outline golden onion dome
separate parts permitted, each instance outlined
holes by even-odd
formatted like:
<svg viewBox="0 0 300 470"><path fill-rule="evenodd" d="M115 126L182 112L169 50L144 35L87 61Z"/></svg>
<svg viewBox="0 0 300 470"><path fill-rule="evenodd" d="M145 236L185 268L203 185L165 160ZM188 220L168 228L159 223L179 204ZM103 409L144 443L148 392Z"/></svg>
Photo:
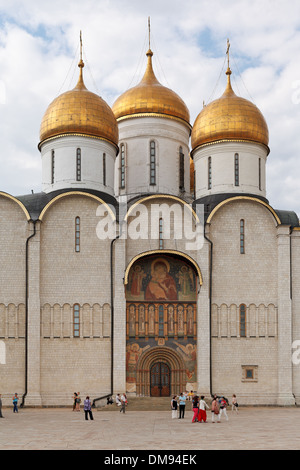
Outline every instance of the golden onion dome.
<svg viewBox="0 0 300 470"><path fill-rule="evenodd" d="M191 137L192 152L198 147L220 141L249 141L262 144L268 148L269 138L268 128L265 120L259 109L251 102L235 94L232 88L230 79L231 71L228 65L227 73L227 86L222 96L204 107L195 120L192 130Z"/></svg>
<svg viewBox="0 0 300 470"><path fill-rule="evenodd" d="M146 116L151 115L168 117L178 119L183 121L189 125L190 117L188 108L183 101L175 92L161 84L157 79L154 73L152 65L152 59L153 53L150 48L146 54L148 59L145 73L140 83L136 86L123 93L115 102L112 107L115 116L118 121L126 118L140 116Z"/></svg>
<svg viewBox="0 0 300 470"><path fill-rule="evenodd" d="M81 58L78 66L80 69L79 79L75 88L62 94L52 101L45 113L42 120L40 128L40 141L39 148L45 140L59 136L72 135L77 135L90 136L108 141L116 146L118 145L118 126L112 110L104 100L99 96L89 91L84 84L82 71L84 64Z"/></svg>

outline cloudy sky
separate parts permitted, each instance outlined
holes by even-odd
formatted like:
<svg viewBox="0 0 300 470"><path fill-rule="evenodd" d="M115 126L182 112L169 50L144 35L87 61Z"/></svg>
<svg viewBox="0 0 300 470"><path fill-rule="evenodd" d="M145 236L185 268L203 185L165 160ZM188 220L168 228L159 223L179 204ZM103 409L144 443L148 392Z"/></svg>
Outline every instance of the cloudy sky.
<svg viewBox="0 0 300 470"><path fill-rule="evenodd" d="M192 124L204 105L223 94L226 83L224 63L228 37L230 41L232 84L237 94L255 103L265 116L270 132L270 152L267 165L267 196L271 205L277 209L294 210L300 216L300 0L150 0L54 0L50 1L40 0L0 0L0 190L16 196L41 191L41 159L38 149L40 124L46 108L56 96L74 87L78 79L79 37L81 29L83 39L84 77L87 88L100 95L110 106L121 93L138 83L145 69L148 44L148 17L151 17L151 47L154 53L153 61L156 75L160 82L177 92L186 103L190 111Z"/></svg>

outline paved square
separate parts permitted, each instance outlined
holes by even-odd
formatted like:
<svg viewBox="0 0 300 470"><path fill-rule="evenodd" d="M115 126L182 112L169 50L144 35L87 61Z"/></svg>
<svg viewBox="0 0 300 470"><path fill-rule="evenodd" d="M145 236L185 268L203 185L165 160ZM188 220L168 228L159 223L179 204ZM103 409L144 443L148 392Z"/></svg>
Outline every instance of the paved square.
<svg viewBox="0 0 300 470"><path fill-rule="evenodd" d="M109 411L93 411L94 421L85 421L83 411L77 412L65 408L21 409L17 415L11 408L3 408L4 419L0 419L0 450L139 450L207 450L212 449L233 450L300 450L300 443L299 425L300 421L300 408L275 408L271 407L257 408L241 408L238 415L228 410L229 421L222 420L221 424L211 423L211 414L209 410L207 424L192 423L192 411L188 409L184 420L171 419L171 411L130 411L130 405L124 415L117 410Z"/></svg>

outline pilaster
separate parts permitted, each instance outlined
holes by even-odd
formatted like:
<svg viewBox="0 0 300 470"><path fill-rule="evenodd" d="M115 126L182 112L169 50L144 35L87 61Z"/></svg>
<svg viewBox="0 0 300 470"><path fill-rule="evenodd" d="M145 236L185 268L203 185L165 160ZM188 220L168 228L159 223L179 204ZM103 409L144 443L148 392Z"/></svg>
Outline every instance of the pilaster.
<svg viewBox="0 0 300 470"><path fill-rule="evenodd" d="M114 367L113 371L114 393L119 393L126 392L126 305L124 279L125 267L125 240L120 238L115 241L113 249L114 256L113 257L114 279Z"/></svg>
<svg viewBox="0 0 300 470"><path fill-rule="evenodd" d="M210 256L212 247L208 241L204 240L203 246L199 252L197 261L199 266L200 266L203 279L203 283L200 287L200 291L198 295L197 306L197 369L198 393L207 396L209 396L211 392L210 388L211 372L210 368L211 354L210 346L211 342L210 319Z"/></svg>
<svg viewBox="0 0 300 470"><path fill-rule="evenodd" d="M28 244L27 273L27 296L28 316L27 339L27 394L25 398L25 406L41 406L40 383L40 364L41 360L40 349L40 222L36 224L36 234L29 239Z"/></svg>
<svg viewBox="0 0 300 470"><path fill-rule="evenodd" d="M277 229L278 265L278 396L277 405L295 405L295 400L293 395L292 382L292 312L291 289L291 268L290 227L280 225Z"/></svg>

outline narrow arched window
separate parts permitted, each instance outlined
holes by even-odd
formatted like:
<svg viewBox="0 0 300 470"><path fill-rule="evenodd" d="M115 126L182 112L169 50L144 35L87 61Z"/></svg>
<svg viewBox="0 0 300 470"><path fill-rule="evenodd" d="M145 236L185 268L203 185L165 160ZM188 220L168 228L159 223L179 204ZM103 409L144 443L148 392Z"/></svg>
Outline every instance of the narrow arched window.
<svg viewBox="0 0 300 470"><path fill-rule="evenodd" d="M245 304L241 304L239 308L240 329L240 336L242 337L246 337L246 306Z"/></svg>
<svg viewBox="0 0 300 470"><path fill-rule="evenodd" d="M150 185L155 185L156 183L156 146L154 141L151 141L150 144Z"/></svg>
<svg viewBox="0 0 300 470"><path fill-rule="evenodd" d="M194 198L196 198L196 168L194 171L194 177L193 192Z"/></svg>
<svg viewBox="0 0 300 470"><path fill-rule="evenodd" d="M211 157L208 157L208 189L211 189L212 183L212 170L211 161Z"/></svg>
<svg viewBox="0 0 300 470"><path fill-rule="evenodd" d="M120 151L120 187L121 189L125 188L125 145L123 144L121 144Z"/></svg>
<svg viewBox="0 0 300 470"><path fill-rule="evenodd" d="M55 176L55 152L56 151L52 150L51 155L51 184L55 183L54 182Z"/></svg>
<svg viewBox="0 0 300 470"><path fill-rule="evenodd" d="M241 219L240 222L240 254L245 254L245 223L244 219Z"/></svg>
<svg viewBox="0 0 300 470"><path fill-rule="evenodd" d="M234 163L235 179L235 186L239 186L239 154L237 153L235 153L234 159Z"/></svg>
<svg viewBox="0 0 300 470"><path fill-rule="evenodd" d="M258 163L258 172L259 186L259 190L261 190L262 189L261 184L261 158L259 158Z"/></svg>
<svg viewBox="0 0 300 470"><path fill-rule="evenodd" d="M76 153L76 181L81 181L81 149L79 148L77 148Z"/></svg>
<svg viewBox="0 0 300 470"><path fill-rule="evenodd" d="M103 168L102 167L103 174L103 185L106 186L106 155L107 154L103 153L103 166L102 164Z"/></svg>
<svg viewBox="0 0 300 470"><path fill-rule="evenodd" d="M184 183L185 175L184 160L184 156L183 152L182 147L180 147L179 152L179 188L182 192L183 191L185 190Z"/></svg>
<svg viewBox="0 0 300 470"><path fill-rule="evenodd" d="M80 305L78 304L74 304L73 311L73 336L75 337L79 337L80 335Z"/></svg>
<svg viewBox="0 0 300 470"><path fill-rule="evenodd" d="M80 217L76 217L75 220L75 252L80 252Z"/></svg>
<svg viewBox="0 0 300 470"><path fill-rule="evenodd" d="M164 248L163 243L163 220L161 217L159 220L159 249L163 249Z"/></svg>

